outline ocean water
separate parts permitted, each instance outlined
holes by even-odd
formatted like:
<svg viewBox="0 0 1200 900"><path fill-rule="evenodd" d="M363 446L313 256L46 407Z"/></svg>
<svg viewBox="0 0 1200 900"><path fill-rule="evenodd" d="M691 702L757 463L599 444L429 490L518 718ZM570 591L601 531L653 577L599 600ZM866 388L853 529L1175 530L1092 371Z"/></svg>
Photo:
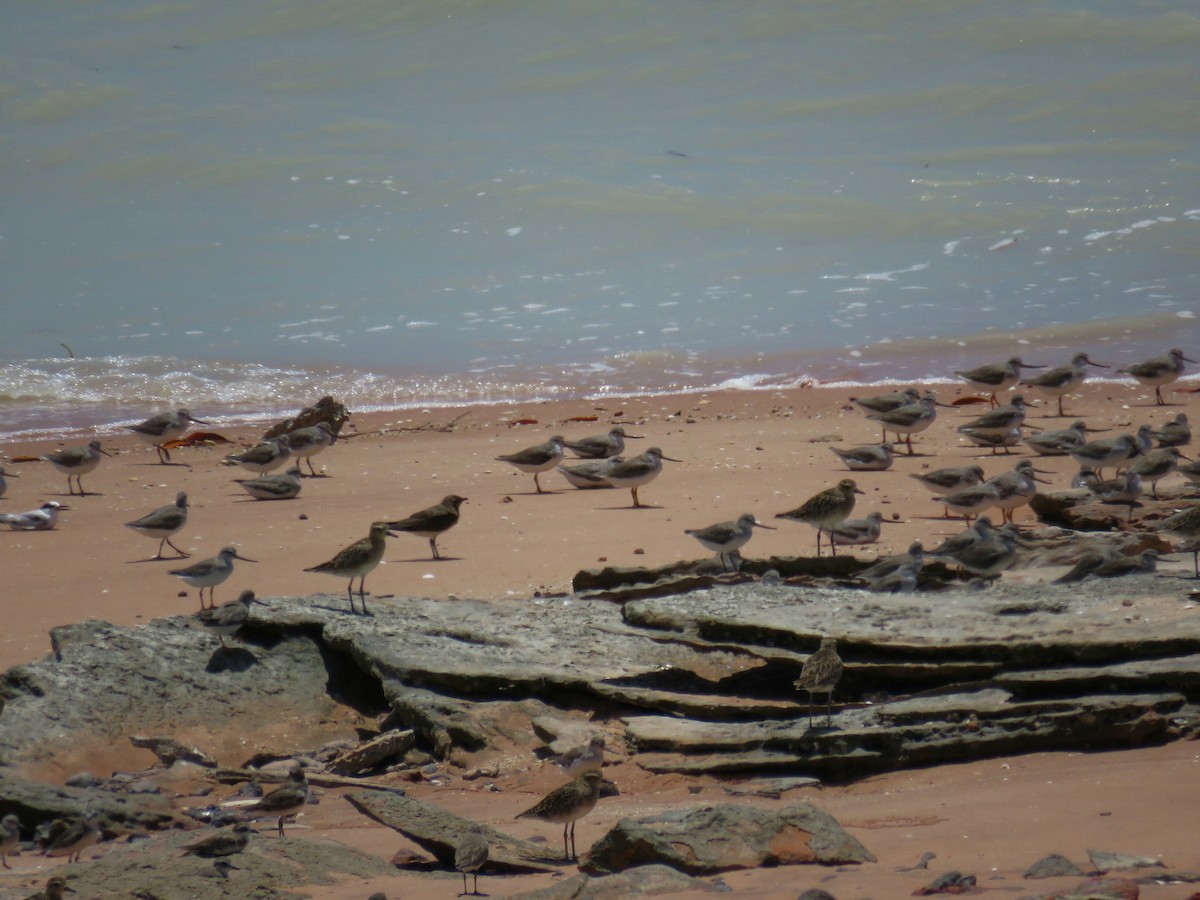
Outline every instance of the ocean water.
<svg viewBox="0 0 1200 900"><path fill-rule="evenodd" d="M1013 353L1056 365L1078 348L1120 365L1178 345L1196 355L1200 270L1200 7L1152 0L1062 0L1016 4L945 0L628 1L624 0L141 0L9 0L0 32L0 437L110 428L180 404L216 422L274 416L331 393L358 409L838 381L916 381Z"/></svg>

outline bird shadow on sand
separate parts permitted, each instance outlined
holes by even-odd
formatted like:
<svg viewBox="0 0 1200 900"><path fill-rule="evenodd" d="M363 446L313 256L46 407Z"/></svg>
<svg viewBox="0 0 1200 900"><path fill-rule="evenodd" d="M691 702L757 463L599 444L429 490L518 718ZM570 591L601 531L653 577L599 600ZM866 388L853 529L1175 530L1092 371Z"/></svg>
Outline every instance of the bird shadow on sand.
<svg viewBox="0 0 1200 900"><path fill-rule="evenodd" d="M127 561L127 564L135 565L140 564L159 562L171 563L180 561L191 558L190 554L186 555L180 556L149 557L141 559Z"/></svg>
<svg viewBox="0 0 1200 900"><path fill-rule="evenodd" d="M442 555L437 558L424 557L392 560L388 562L399 564L401 563L416 564L435 564L445 562L462 561L462 558L452 556Z"/></svg>
<svg viewBox="0 0 1200 900"><path fill-rule="evenodd" d="M128 463L129 466L138 467L151 467L155 468L164 467L179 467L192 468L192 464L184 462L167 461L169 462L146 462Z"/></svg>
<svg viewBox="0 0 1200 900"><path fill-rule="evenodd" d="M213 653L205 667L205 671L211 674L216 674L224 672L244 672L259 664L259 660L254 654L244 647L227 647L220 647Z"/></svg>

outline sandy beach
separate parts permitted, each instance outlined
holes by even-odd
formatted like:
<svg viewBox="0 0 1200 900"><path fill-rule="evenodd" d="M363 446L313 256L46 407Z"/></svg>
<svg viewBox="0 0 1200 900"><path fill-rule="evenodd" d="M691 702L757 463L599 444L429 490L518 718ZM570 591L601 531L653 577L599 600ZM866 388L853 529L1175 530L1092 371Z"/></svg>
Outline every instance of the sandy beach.
<svg viewBox="0 0 1200 900"><path fill-rule="evenodd" d="M879 509L888 522L878 543L857 551L865 557L902 551L918 537L928 545L961 529L909 474L940 466L979 463L990 477L1030 454L996 455L968 445L954 429L987 408L983 402L942 410L933 426L914 439L915 457L899 454L891 471L850 473L828 449L878 442L879 429L848 402L850 391L815 387L769 392L734 392L354 415L341 441L313 460L324 477L306 478L297 500L254 502L232 480L252 475L221 460L257 438L260 428L221 432L232 444L176 449L170 467L131 435L104 436L101 443L113 456L82 480L88 496L68 496L66 479L45 462L22 462L62 446L54 442L5 446L3 465L17 475L0 501L0 512L22 512L52 498L68 506L53 532L0 532L7 601L0 665L7 668L47 654L51 627L92 617L131 627L156 617L189 614L199 607L198 593L167 573L231 545L256 562L236 562L233 577L215 589L218 605L249 587L262 597L346 592L346 580L303 572L366 534L372 520L400 518L454 493L467 497L460 524L437 541L445 560L432 561L426 539L408 534L390 538L384 564L367 577L368 603L403 603L406 595L525 603L536 594L568 594L575 571L599 565L658 565L707 554L685 531L751 513L778 530L758 531L743 556L813 554L815 529L772 518L849 475L863 489L854 517ZM1200 868L1186 813L1197 805L1196 747L1179 745L1092 755L1048 754L896 773L804 796L834 814L880 858L880 864L847 873L792 869L726 875L739 896L791 897L821 881L838 898L904 896L950 867L975 873L982 884L1016 896L1044 889L1019 880L1024 868L1046 853L1061 852L1083 861L1086 846L1165 857L1172 869ZM542 442L555 433L573 438L605 432L615 423L643 439L628 441L627 457L655 445L671 458L657 479L640 489L643 509L632 509L629 490L576 491L555 471L540 476L547 494L535 494L533 478L494 458ZM1108 383L1086 386L1067 401L1067 419L1058 419L1052 401L1032 409L1027 424L1058 429L1081 417L1094 429L1129 430L1197 412L1196 394L1167 391L1170 406L1156 408L1152 388ZM649 776L619 758L605 772L622 790L579 827L591 840L618 817L722 796L720 786L706 781L696 799L681 779ZM403 841L339 802L324 802L303 824L389 858ZM152 560L158 543L121 525L171 501L184 490L192 503L188 526L171 539L192 556L183 562ZM506 792L488 798L487 820L502 827L556 781L529 756L499 779ZM376 889L394 896L449 896L461 883L401 874L387 884L354 885L322 897L364 897ZM461 783L450 790L419 785L414 795L465 813L478 801ZM1066 487L1077 466L1068 456L1038 460L1056 489ZM480 886L494 896L550 883L532 876ZM964 384L934 385L944 404L975 396ZM46 861L16 857L17 875L32 884ZM939 854L928 872L896 873L928 850ZM1142 897L1185 898L1190 888L1144 888ZM1004 576L1042 582L1062 573L1048 568ZM1167 571L1191 571L1191 557L1181 555L1162 564ZM536 835L540 826L522 821L514 833ZM117 763L98 747L94 767ZM1018 523L1033 521L1027 507L1017 511Z"/></svg>

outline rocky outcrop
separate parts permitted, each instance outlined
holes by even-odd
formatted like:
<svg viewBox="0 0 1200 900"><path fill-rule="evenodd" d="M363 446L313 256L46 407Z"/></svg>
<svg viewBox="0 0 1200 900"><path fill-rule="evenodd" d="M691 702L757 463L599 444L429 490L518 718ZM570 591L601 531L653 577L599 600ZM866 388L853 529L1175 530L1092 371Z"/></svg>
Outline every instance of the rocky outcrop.
<svg viewBox="0 0 1200 900"><path fill-rule="evenodd" d="M588 873L613 873L648 864L663 864L690 874L699 875L763 866L806 864L836 865L877 861L873 855L832 817L811 804L803 803L772 811L735 804L673 810L653 816L635 819L624 819L592 846L579 865Z"/></svg>
<svg viewBox="0 0 1200 900"><path fill-rule="evenodd" d="M597 877L581 874L564 880L550 887L512 896L512 900L620 900L624 898L665 894L682 894L686 892L728 892L728 886L715 885L662 865L646 865L632 871Z"/></svg>

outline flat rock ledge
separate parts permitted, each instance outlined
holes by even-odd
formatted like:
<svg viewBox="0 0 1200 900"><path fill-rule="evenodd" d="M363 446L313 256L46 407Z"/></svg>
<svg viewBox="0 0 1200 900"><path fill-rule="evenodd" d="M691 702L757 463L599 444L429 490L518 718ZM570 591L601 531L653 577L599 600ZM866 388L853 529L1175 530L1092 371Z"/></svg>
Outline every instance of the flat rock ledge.
<svg viewBox="0 0 1200 900"><path fill-rule="evenodd" d="M850 779L881 770L1049 749L1096 749L1168 741L1195 731L1200 694L1200 624L1191 579L1151 574L1061 587L1001 583L989 589L951 588L931 594L883 595L833 588L720 584L693 593L625 602L559 596L496 602L374 597L371 617L349 613L344 596L268 597L254 607L240 645L226 650L182 615L124 629L97 620L53 629L50 657L8 670L0 681L0 771L50 763L83 739L128 749L129 735L155 734L196 743L194 734L256 728L297 716L317 722L339 703L412 731L417 750L453 767L469 768L476 752L512 746L514 721L530 723L519 739L537 745L533 719L591 712L637 763L654 772ZM809 724L807 697L792 684L823 635L835 635L846 666L828 723L821 709Z"/></svg>

